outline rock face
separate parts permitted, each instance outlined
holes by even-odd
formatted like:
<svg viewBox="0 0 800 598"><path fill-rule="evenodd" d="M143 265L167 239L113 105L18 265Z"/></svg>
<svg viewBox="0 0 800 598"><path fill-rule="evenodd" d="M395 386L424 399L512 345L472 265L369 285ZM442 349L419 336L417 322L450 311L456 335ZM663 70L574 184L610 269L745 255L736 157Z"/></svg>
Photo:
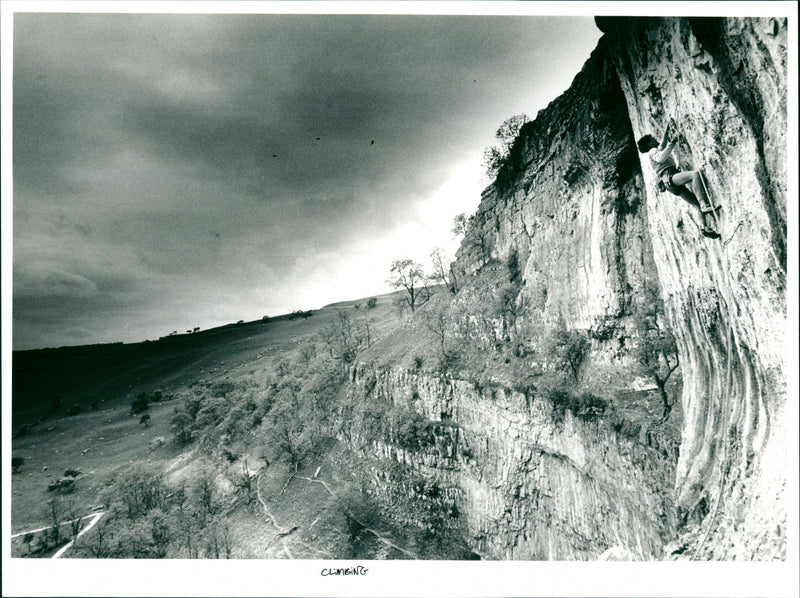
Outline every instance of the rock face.
<svg viewBox="0 0 800 598"><path fill-rule="evenodd" d="M524 296L531 308L529 315L545 321L561 316L573 327L585 329L602 327L630 312L630 302L655 273L647 226L642 177L627 115L625 100L614 69L608 64L605 47L600 46L575 78L570 88L524 127L510 154L510 167L500 172L502 180L487 189L458 255L455 268L460 275L477 271L488 258L504 259L515 249L524 268Z"/></svg>
<svg viewBox="0 0 800 598"><path fill-rule="evenodd" d="M438 423L445 413L459 433L445 452L415 455L385 446L374 448L386 457L404 461L459 488L475 551L487 558L624 558L785 559L786 365L786 21L773 19L597 18L605 36L570 88L522 129L495 183L485 191L452 268L461 281L515 253L523 279L516 307L544 333L557 322L589 333L592 366L604 372L593 383L634 388L636 363L631 350L640 340L633 324L636 308L654 292L664 302L650 307L675 337L682 381L682 437L677 465L671 446L642 437L633 442L598 424L573 417L558 423L546 398L504 390L476 390L470 383L392 372L381 374L375 391L393 398L414 395L416 408ZM648 163L639 156L634 140L647 132L659 137L671 116L680 130L678 153L682 168L702 169L710 195L722 206L719 241L701 236L699 212L675 196L659 192Z"/></svg>
<svg viewBox="0 0 800 598"><path fill-rule="evenodd" d="M503 258L514 245L525 255L526 290L536 306L538 280L549 288L540 310L545 320L560 312L574 328L588 328L625 314L633 297L651 275L657 277L667 320L677 340L683 383L684 429L676 480L676 505L684 516L701 526L685 538L697 556L709 558L780 558L785 554L784 459L786 449L783 410L786 398L785 356L786 172L786 21L774 19L597 19L606 34L571 88L524 129L513 151L518 151L515 179L502 190L495 186L487 190L455 267L468 272L478 268L481 248L473 239L484 235L488 254ZM684 168L702 168L710 195L722 205L720 242L700 237L697 211L673 196L659 193L648 165L631 164L632 139L650 132L659 137L669 116L678 121L681 134L677 152Z"/></svg>
<svg viewBox="0 0 800 598"><path fill-rule="evenodd" d="M779 558L785 555L784 459L786 450L783 411L786 399L785 353L786 175L786 21L773 19L639 19L601 22L609 42L609 59L618 73L635 137L652 130L660 133L668 116L676 119L682 134L679 154L691 167L703 169L710 195L723 206L721 221L723 242L708 242L696 234L692 210L657 192L652 173L644 167L648 207L648 226L667 316L678 343L683 375L684 430L676 483L676 505L702 522L693 549L710 558Z"/></svg>
<svg viewBox="0 0 800 598"><path fill-rule="evenodd" d="M676 521L671 489L678 447L650 433L639 438L627 438L598 421L585 421L567 412L563 420L555 420L551 402L498 387L477 389L471 382L393 371L373 372L362 367L353 371L354 384L363 388L366 383L372 396L402 404L410 400L429 421L436 421L435 443L425 450L408 450L381 442L369 444L371 455L402 463L417 473L438 481L455 499L466 521L471 548L484 559L568 560L593 560L608 551L627 554L627 561L661 558L664 544L674 536Z"/></svg>

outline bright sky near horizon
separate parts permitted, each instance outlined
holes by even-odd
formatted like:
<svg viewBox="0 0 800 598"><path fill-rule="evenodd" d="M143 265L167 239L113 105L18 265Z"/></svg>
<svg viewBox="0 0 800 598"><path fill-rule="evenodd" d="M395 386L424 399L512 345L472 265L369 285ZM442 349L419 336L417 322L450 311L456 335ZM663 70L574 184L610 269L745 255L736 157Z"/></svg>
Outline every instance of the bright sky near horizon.
<svg viewBox="0 0 800 598"><path fill-rule="evenodd" d="M591 17L17 13L14 18L13 135L13 349L152 339L174 331L210 327L387 292L386 280L392 258L412 257L426 264L435 245L453 255L458 244L450 232L454 215L476 210L483 186L482 155L504 118L523 112L532 117L568 87L601 36Z"/></svg>

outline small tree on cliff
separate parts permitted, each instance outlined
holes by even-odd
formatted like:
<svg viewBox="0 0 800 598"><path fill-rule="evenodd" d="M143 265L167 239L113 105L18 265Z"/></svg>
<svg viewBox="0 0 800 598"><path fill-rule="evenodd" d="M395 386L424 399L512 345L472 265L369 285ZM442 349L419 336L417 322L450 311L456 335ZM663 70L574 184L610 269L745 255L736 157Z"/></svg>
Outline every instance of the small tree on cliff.
<svg viewBox="0 0 800 598"><path fill-rule="evenodd" d="M523 113L511 117L504 121L496 131L495 136L499 143L489 147L484 151L483 164L487 177L494 180L502 167L507 160L514 142L518 136L521 129L524 124L529 121L528 117Z"/></svg>
<svg viewBox="0 0 800 598"><path fill-rule="evenodd" d="M575 384L579 382L581 368L589 350L589 343L586 332L568 328L564 319L560 317L555 326L547 336L544 345L546 359L557 368L568 373Z"/></svg>
<svg viewBox="0 0 800 598"><path fill-rule="evenodd" d="M469 226L473 219L472 217L468 218L463 212L455 216L452 232L456 237L464 235L464 243L468 249L477 249L480 256L482 265L486 266L489 260L491 254L488 235L486 231L480 226Z"/></svg>
<svg viewBox="0 0 800 598"><path fill-rule="evenodd" d="M657 313L661 310L662 301L655 290L650 288L644 291L644 296L634 314L635 323L640 335L640 339L634 354L645 371L655 383L663 406L662 421L666 421L674 404L674 398L670 397L667 391L666 386L673 372L678 368L679 364L676 341L670 331L666 330L659 325Z"/></svg>
<svg viewBox="0 0 800 598"><path fill-rule="evenodd" d="M452 230L453 235L457 237L466 235L469 225L469 220L465 213L462 212L455 216L453 225Z"/></svg>
<svg viewBox="0 0 800 598"><path fill-rule="evenodd" d="M403 289L407 292L404 298L404 302L413 312L420 302L424 303L429 297L429 291L427 285L427 279L424 273L423 268L418 262L410 259L398 259L393 261L390 270L391 275L387 282L395 289Z"/></svg>

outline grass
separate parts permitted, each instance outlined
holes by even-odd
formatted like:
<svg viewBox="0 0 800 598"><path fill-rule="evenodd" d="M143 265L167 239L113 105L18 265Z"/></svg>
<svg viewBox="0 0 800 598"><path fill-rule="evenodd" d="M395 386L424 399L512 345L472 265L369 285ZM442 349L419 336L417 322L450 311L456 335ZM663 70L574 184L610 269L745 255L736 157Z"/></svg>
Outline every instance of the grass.
<svg viewBox="0 0 800 598"><path fill-rule="evenodd" d="M374 344L360 353L357 360L382 368L405 368L436 375L443 371L440 341L423 319L450 299L444 290L412 314L399 315L393 303L399 294L380 296L376 308L366 308L366 299L338 303L316 311L308 318L276 318L168 338L158 343L87 347L14 353L13 428L18 431L27 424L27 432L12 439L12 455L26 458L20 473L12 475L12 533L47 525L46 504L52 493L46 487L69 469L80 469L74 493L65 496L74 502L80 515L88 514L99 504L101 491L116 472L133 464L147 464L165 473L169 483L193 479L198 471L216 467L220 486L233 501L233 490L219 472L220 464L209 460L192 446L180 447L171 442L170 419L181 394L201 382L247 379L264 385L278 360L292 355L345 311L351 319L369 317ZM409 558L410 553L421 558L462 558L466 545L456 531L434 548L412 526L397 524L403 518L388 516L390 512L413 508L396 497L383 513L371 514L374 533L357 527L342 505L380 463L367 464L336 444L295 472L275 462L267 468L257 456L257 447L243 445L252 471L259 470L259 490L271 518L256 498L248 505L241 500L233 505L227 517L237 558ZM460 342L458 359L447 366L450 375L512 387L521 363L500 348ZM654 391L633 391L605 396L631 432L651 426L660 414L660 403ZM491 302L492 293L504 282L502 270L490 270L460 300L459 309L473 310ZM160 390L167 399L149 405L150 425L140 425L140 415L130 414L130 401L139 393ZM664 431L678 437L679 406ZM63 415L72 404L80 405L83 413L70 417ZM52 396L64 397L58 411L52 412ZM369 495L363 495L367 508L381 503ZM16 556L25 553L20 540L14 543ZM156 438L165 438L165 445L152 446ZM284 538L276 534L297 527Z"/></svg>
<svg viewBox="0 0 800 598"><path fill-rule="evenodd" d="M310 318L273 318L269 323L255 322L169 338L159 343L95 346L14 353L14 389L12 427L17 431L27 425L26 432L12 439L12 455L26 458L24 465L12 478L11 504L13 533L48 525L46 503L53 495L46 487L69 469L80 469L74 492L63 497L74 502L81 514L88 514L99 504L101 491L116 471L134 464L145 464L169 472L168 480L190 475L198 465L198 456L184 457L193 449L180 447L171 442L170 420L178 398L149 404L149 426L140 425L140 415L130 414L130 401L140 392L159 390L167 397L176 397L200 380L208 382L246 377L262 381L278 358L292 353L336 318L338 310L345 310L350 317L370 317L374 336L386 335L399 324L392 295L380 296L375 308L366 308L366 299L335 304L314 312ZM288 491L281 496L292 497L284 506L281 498L275 509L298 509L316 513L327 506L330 498L320 484L313 484L303 492ZM232 514L232 521L250 521L249 509L239 509ZM51 397L57 395L64 397L57 413L51 413ZM83 412L75 416L64 415L72 404L80 404ZM275 484L280 476L275 470L265 475L265 484ZM163 446L151 448L152 441L160 437L168 441ZM246 542L257 553L258 541ZM307 503L317 495L321 504ZM249 535L244 527L237 533ZM313 529L325 527L318 522ZM90 408L97 400L97 410Z"/></svg>

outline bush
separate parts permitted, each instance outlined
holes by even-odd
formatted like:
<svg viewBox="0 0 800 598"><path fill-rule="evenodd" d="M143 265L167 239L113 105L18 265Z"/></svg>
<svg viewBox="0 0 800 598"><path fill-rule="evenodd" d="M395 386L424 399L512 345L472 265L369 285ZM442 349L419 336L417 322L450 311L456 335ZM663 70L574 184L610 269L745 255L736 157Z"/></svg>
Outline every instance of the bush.
<svg viewBox="0 0 800 598"><path fill-rule="evenodd" d="M549 392L548 398L553 405L555 418L560 422L566 410L571 411L575 416L585 420L592 420L604 415L608 407L608 401L590 393L584 393L577 395L564 389L556 389Z"/></svg>
<svg viewBox="0 0 800 598"><path fill-rule="evenodd" d="M60 494L66 494L70 493L74 491L75 482L75 478L71 477L63 477L56 481L49 484L48 487L48 491L54 491Z"/></svg>
<svg viewBox="0 0 800 598"><path fill-rule="evenodd" d="M80 406L81 405L75 404L68 408L66 412L68 416L75 416L80 414L82 410Z"/></svg>
<svg viewBox="0 0 800 598"><path fill-rule="evenodd" d="M147 393L141 391L137 396L131 403L130 412L133 414L138 414L143 412L149 409L149 397Z"/></svg>
<svg viewBox="0 0 800 598"><path fill-rule="evenodd" d="M20 469L24 465L25 459L24 457L12 457L11 463L12 469L13 474L19 473Z"/></svg>
<svg viewBox="0 0 800 598"><path fill-rule="evenodd" d="M578 382L582 365L590 349L588 334L584 331L567 329L564 322L560 321L557 327L549 334L544 347L544 356L549 363L561 370L569 372L573 381Z"/></svg>
<svg viewBox="0 0 800 598"><path fill-rule="evenodd" d="M394 406L389 415L390 426L394 433L392 440L402 447L412 450L421 449L435 444L434 431L434 423L428 420L418 412L408 408Z"/></svg>
<svg viewBox="0 0 800 598"><path fill-rule="evenodd" d="M371 309L376 307L378 302L378 301L376 297L372 297L370 298L369 298L366 304L366 307Z"/></svg>
<svg viewBox="0 0 800 598"><path fill-rule="evenodd" d="M192 438L192 433L191 428L193 423L193 419L186 408L180 408L176 407L170 423L171 425L171 430L177 443L180 444L187 444Z"/></svg>

